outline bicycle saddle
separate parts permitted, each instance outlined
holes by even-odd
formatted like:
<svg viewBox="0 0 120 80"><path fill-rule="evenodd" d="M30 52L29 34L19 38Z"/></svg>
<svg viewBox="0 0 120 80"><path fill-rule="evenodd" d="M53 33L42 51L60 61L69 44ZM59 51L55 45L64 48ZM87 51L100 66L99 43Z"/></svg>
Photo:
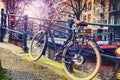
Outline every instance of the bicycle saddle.
<svg viewBox="0 0 120 80"><path fill-rule="evenodd" d="M76 24L80 26L88 26L88 23L84 21L80 21L75 19L72 21Z"/></svg>

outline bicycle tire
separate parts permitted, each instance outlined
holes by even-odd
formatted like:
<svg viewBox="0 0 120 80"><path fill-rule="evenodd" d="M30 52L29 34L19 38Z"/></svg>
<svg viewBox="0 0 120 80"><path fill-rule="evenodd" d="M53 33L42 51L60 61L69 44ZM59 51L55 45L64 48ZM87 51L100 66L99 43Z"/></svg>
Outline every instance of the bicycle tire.
<svg viewBox="0 0 120 80"><path fill-rule="evenodd" d="M32 39L32 42L31 42L30 49L29 49L29 54L31 59L34 61L37 61L43 55L43 52L45 52L45 46L46 46L46 34L44 34L44 30L42 30L38 32L34 35ZM35 50L33 48L35 48ZM36 53L35 51L37 51ZM42 46L42 47L41 47ZM37 50L36 49L37 49ZM41 51L40 51L41 50Z"/></svg>
<svg viewBox="0 0 120 80"><path fill-rule="evenodd" d="M73 75L74 74L69 71L65 62L66 62L65 59L67 52L69 46L70 47L73 43L73 41L70 41L67 45L67 47L65 48L64 48L62 56L62 63L64 70L68 76L74 80L90 80L95 77L98 72L100 68L101 62L101 58L100 53L96 46L95 46L94 42L90 41L89 42L89 43L92 47L94 50L97 57L97 61L96 66L94 70L90 75L83 77L80 78ZM86 40L87 40L87 39L86 38Z"/></svg>

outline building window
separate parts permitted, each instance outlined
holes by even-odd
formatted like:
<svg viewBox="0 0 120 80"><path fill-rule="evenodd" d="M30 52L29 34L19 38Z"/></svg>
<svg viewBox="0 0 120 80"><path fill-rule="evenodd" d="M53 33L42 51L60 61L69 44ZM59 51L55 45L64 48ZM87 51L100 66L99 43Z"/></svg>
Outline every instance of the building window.
<svg viewBox="0 0 120 80"><path fill-rule="evenodd" d="M102 29L98 29L97 31L97 35L100 41L101 39L102 41L102 35L103 37L102 33L103 35L103 30Z"/></svg>
<svg viewBox="0 0 120 80"><path fill-rule="evenodd" d="M105 13L109 12L108 11L108 6L106 6L104 12Z"/></svg>
<svg viewBox="0 0 120 80"><path fill-rule="evenodd" d="M113 11L114 10L113 5L111 2L110 11Z"/></svg>
<svg viewBox="0 0 120 80"><path fill-rule="evenodd" d="M94 21L96 23L101 23L101 18L95 18Z"/></svg>
<svg viewBox="0 0 120 80"><path fill-rule="evenodd" d="M99 6L95 8L94 13L95 15L99 15L101 10L101 7Z"/></svg>
<svg viewBox="0 0 120 80"><path fill-rule="evenodd" d="M96 37L97 37L97 30L93 30L93 36Z"/></svg>
<svg viewBox="0 0 120 80"><path fill-rule="evenodd" d="M116 17L112 16L110 18L110 24L114 24L115 18Z"/></svg>
<svg viewBox="0 0 120 80"><path fill-rule="evenodd" d="M105 4L104 7L101 9L103 9L103 13L104 13L108 12L107 7Z"/></svg>
<svg viewBox="0 0 120 80"><path fill-rule="evenodd" d="M118 2L117 6L117 10L120 10L120 0L118 0L117 4Z"/></svg>
<svg viewBox="0 0 120 80"><path fill-rule="evenodd" d="M97 18L96 21L97 23L101 23L101 18Z"/></svg>
<svg viewBox="0 0 120 80"><path fill-rule="evenodd" d="M102 22L103 23L107 23L107 19L103 19Z"/></svg>
<svg viewBox="0 0 120 80"><path fill-rule="evenodd" d="M117 29L115 32L115 40L120 40L120 29Z"/></svg>
<svg viewBox="0 0 120 80"><path fill-rule="evenodd" d="M108 36L107 38L108 34L108 30L106 29L105 28L103 35L104 33L104 40L107 40Z"/></svg>
<svg viewBox="0 0 120 80"><path fill-rule="evenodd" d="M116 23L119 24L120 24L120 16L118 16L116 20Z"/></svg>
<svg viewBox="0 0 120 80"><path fill-rule="evenodd" d="M92 6L92 3L90 1L88 4L88 10L91 10Z"/></svg>
<svg viewBox="0 0 120 80"><path fill-rule="evenodd" d="M96 3L100 2L100 0L94 0L94 3Z"/></svg>
<svg viewBox="0 0 120 80"><path fill-rule="evenodd" d="M86 16L85 17L84 15L83 20L86 21Z"/></svg>
<svg viewBox="0 0 120 80"><path fill-rule="evenodd" d="M91 22L91 14L89 14L88 17L88 22Z"/></svg>

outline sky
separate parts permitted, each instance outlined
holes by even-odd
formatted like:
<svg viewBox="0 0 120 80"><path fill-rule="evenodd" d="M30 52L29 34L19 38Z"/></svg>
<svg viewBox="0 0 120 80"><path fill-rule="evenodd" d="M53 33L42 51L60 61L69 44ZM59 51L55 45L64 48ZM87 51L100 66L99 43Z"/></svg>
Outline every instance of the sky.
<svg viewBox="0 0 120 80"><path fill-rule="evenodd" d="M32 4L25 8L25 13L23 14L26 14L31 17L43 18L47 16L47 14L48 10L46 5L45 4L42 0L34 0L36 1L32 2Z"/></svg>

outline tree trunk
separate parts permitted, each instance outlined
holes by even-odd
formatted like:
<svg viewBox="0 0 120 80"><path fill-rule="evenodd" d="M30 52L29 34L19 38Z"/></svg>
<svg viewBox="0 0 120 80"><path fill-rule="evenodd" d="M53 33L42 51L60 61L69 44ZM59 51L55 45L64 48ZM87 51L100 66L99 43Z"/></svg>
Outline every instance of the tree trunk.
<svg viewBox="0 0 120 80"><path fill-rule="evenodd" d="M80 14L78 13L75 14L77 20L80 20Z"/></svg>

